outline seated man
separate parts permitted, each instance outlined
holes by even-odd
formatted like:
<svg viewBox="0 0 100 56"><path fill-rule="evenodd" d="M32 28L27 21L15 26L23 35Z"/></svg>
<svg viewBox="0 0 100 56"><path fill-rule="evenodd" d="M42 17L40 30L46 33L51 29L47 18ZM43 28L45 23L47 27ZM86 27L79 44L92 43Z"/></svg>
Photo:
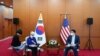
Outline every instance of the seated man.
<svg viewBox="0 0 100 56"><path fill-rule="evenodd" d="M77 33L76 32L73 28L71 31L71 33L66 42L66 46L65 50L64 55L65 56L67 55L69 50L72 49L74 53L74 56L78 56L78 52L77 49L79 48L80 40L79 36L75 34Z"/></svg>
<svg viewBox="0 0 100 56"><path fill-rule="evenodd" d="M37 49L38 45L35 37L34 38L34 33L33 30L30 34L30 36L27 36L26 39L26 45L27 47L25 48L28 48L32 50L32 56L37 56Z"/></svg>

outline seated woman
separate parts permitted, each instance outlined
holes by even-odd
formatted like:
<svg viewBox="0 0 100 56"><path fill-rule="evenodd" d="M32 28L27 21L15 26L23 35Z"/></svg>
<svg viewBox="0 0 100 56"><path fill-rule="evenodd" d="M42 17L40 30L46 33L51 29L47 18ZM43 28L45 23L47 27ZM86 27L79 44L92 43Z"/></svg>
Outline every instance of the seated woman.
<svg viewBox="0 0 100 56"><path fill-rule="evenodd" d="M32 56L37 56L37 49L38 45L35 37L34 36L34 32L32 31L29 36L26 37L26 48L28 48L32 50Z"/></svg>
<svg viewBox="0 0 100 56"><path fill-rule="evenodd" d="M11 44L12 48L16 49L17 50L22 49L26 46L24 45L26 44L22 43L21 42L19 39L22 34L22 30L20 29L19 28L16 32L16 33L13 37Z"/></svg>

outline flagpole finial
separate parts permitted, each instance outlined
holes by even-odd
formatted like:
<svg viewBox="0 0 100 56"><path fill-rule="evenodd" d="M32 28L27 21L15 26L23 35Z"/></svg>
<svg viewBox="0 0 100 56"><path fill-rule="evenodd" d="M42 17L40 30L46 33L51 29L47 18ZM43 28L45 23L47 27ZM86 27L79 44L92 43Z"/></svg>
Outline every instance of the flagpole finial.
<svg viewBox="0 0 100 56"><path fill-rule="evenodd" d="M66 16L67 12L66 10L65 13L65 19L67 18L67 14Z"/></svg>
<svg viewBox="0 0 100 56"><path fill-rule="evenodd" d="M67 17L66 13L64 18L66 19Z"/></svg>
<svg viewBox="0 0 100 56"><path fill-rule="evenodd" d="M40 12L39 20L40 19L42 19L42 12Z"/></svg>

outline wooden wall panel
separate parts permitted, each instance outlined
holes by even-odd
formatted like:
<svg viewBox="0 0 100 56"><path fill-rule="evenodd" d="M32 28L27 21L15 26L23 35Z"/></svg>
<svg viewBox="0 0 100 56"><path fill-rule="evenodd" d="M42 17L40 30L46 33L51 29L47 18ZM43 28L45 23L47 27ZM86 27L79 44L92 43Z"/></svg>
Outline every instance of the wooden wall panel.
<svg viewBox="0 0 100 56"><path fill-rule="evenodd" d="M0 39L7 37L12 35L12 20L5 19L3 16L2 12L0 12ZM12 0L0 0L1 3L1 1L4 2L5 5L9 6L13 4Z"/></svg>
<svg viewBox="0 0 100 56"><path fill-rule="evenodd" d="M60 32L61 27L63 20L63 16L65 16L61 14L64 14L66 10L68 14L72 14L70 15L68 15L68 19L70 23L70 27L73 28L75 28L77 30L77 34L80 36L81 42L81 48L84 48L84 46L88 38L88 33L89 35L88 29L88 25L86 23L87 18L90 16L92 16L94 21L93 25L91 25L91 35L94 47L98 49L100 48L100 45L95 43L98 43L100 38L100 25L99 27L100 23L100 18L99 20L100 16L99 17L100 13L100 1L98 0L15 0L13 1L14 9L14 17L16 17L20 18L20 23L19 28L22 28L23 30L23 35L21 39L24 40L24 38L28 35L31 30L35 30L35 26L36 26L40 11L42 11L43 15L44 22L45 28L47 39L48 40L50 40L52 38L56 38L59 42L61 44L64 46L62 42L59 34ZM13 34L15 31L15 29L13 25Z"/></svg>
<svg viewBox="0 0 100 56"><path fill-rule="evenodd" d="M12 20L3 18L2 13L0 16L0 39L2 39L9 36L12 36Z"/></svg>
<svg viewBox="0 0 100 56"><path fill-rule="evenodd" d="M2 28L3 30L2 18L3 18L1 12L0 14L0 39L4 38L3 37L3 33Z"/></svg>
<svg viewBox="0 0 100 56"><path fill-rule="evenodd" d="M4 37L3 35L4 38L10 36L12 36L12 20L4 19L4 24L3 22L4 26L3 24L4 28L3 31Z"/></svg>

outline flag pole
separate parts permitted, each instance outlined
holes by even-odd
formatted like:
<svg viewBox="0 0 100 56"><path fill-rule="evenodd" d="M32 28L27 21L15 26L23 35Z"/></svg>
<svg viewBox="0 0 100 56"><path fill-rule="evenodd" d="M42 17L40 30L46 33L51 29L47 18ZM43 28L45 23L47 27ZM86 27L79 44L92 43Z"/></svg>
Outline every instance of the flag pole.
<svg viewBox="0 0 100 56"><path fill-rule="evenodd" d="M68 14L66 10L65 12L65 16L64 19L66 19L66 17L69 22L70 30L71 28L70 22L71 24L70 20L69 20L67 15L71 15L72 14Z"/></svg>

